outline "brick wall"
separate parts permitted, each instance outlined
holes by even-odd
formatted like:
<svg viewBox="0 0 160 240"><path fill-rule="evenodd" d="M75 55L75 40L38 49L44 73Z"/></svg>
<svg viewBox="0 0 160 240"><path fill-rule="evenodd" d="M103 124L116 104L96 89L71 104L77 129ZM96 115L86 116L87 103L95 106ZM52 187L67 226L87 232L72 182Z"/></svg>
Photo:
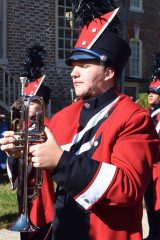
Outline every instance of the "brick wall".
<svg viewBox="0 0 160 240"><path fill-rule="evenodd" d="M153 55L153 53L159 49L160 49L160 30L159 32L160 27L160 23L159 19L160 15L160 2L159 0L147 1L143 0L143 7L144 13L128 12L127 19L128 38L134 38L134 25L137 24L140 26L140 32L139 37L142 41L143 46L142 59L143 60L142 65L142 78L146 79L150 78L151 74Z"/></svg>
<svg viewBox="0 0 160 240"><path fill-rule="evenodd" d="M46 66L43 71L46 76L45 81L47 85L51 87L52 91L52 98L53 102L52 107L52 111L55 112L70 103L70 99L69 92L71 87L70 86L69 76L70 74L68 70L56 68L55 60L56 38L56 32L55 9L55 1L49 0L41 0L37 1L31 0L26 1L22 0L8 0L8 12L7 16L8 20L8 52L9 70L15 77L19 78L22 68L21 63L23 63L25 59L26 49L36 42L44 45L48 55L46 59Z"/></svg>

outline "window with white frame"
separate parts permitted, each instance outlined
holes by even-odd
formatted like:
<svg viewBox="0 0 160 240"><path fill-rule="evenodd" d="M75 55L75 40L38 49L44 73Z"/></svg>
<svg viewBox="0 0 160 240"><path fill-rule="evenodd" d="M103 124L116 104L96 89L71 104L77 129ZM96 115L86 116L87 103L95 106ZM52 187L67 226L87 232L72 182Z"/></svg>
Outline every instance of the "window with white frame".
<svg viewBox="0 0 160 240"><path fill-rule="evenodd" d="M130 64L130 76L132 77L141 78L142 74L142 44L141 40L137 39L131 39L130 42L131 51Z"/></svg>
<svg viewBox="0 0 160 240"><path fill-rule="evenodd" d="M7 6L7 1L3 0L0 0L0 64L6 63L6 44L7 40L6 35L7 30L6 29L7 24L5 23L7 22L6 19L7 14L6 11L7 7L6 4Z"/></svg>
<svg viewBox="0 0 160 240"><path fill-rule="evenodd" d="M72 1L70 0L58 0L58 7L57 5L58 13L57 15L58 19L58 30L57 47L58 45L57 52L57 60L60 62L64 62L65 59L69 57L70 53L74 46L76 42L77 38L77 32L75 28L74 27L73 22L72 5Z"/></svg>
<svg viewBox="0 0 160 240"><path fill-rule="evenodd" d="M143 8L142 3L143 5L142 1L144 0L130 0L130 10L133 11L138 11L142 12L143 10Z"/></svg>

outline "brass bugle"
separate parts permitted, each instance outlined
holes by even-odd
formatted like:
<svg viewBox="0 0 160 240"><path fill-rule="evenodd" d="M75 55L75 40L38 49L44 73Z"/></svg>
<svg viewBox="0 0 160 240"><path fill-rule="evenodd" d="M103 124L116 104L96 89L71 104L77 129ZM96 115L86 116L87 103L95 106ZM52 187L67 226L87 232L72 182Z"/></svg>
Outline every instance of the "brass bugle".
<svg viewBox="0 0 160 240"><path fill-rule="evenodd" d="M19 216L15 223L12 225L11 230L15 231L24 232L30 232L38 230L37 226L33 225L29 217L29 202L34 200L38 196L42 183L42 169L34 169L35 174L34 177L34 185L29 185L28 167L30 163L29 146L33 144L44 142L44 126L45 106L44 102L42 98L38 96L23 96L21 106L18 112L15 108L16 115L13 108L11 111L11 129L16 133L14 134L19 136L16 142L16 147L20 149L21 155L18 161L18 185L17 189L18 199ZM29 107L33 100L39 103L41 107L41 111L37 113L33 123L35 126L33 132L30 128Z"/></svg>

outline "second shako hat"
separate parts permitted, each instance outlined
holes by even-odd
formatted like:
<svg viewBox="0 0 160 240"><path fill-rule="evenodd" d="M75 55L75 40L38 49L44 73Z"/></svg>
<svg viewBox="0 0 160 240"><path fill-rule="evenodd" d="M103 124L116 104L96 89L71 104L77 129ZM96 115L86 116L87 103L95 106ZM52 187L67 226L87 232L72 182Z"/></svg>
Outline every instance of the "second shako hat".
<svg viewBox="0 0 160 240"><path fill-rule="evenodd" d="M78 9L77 12L81 10L82 13L79 14L77 18L85 18L85 20L83 21L84 25L74 48L71 53L71 56L66 60L66 64L70 66L72 65L72 61L79 60L97 60L101 62L105 65L111 65L114 69L118 76L122 71L127 62L131 52L130 48L126 41L125 41L120 37L118 32L116 31L114 26L117 25L117 18L118 20L117 14L119 7L114 9L113 1L98 1L99 5L97 7L97 1L85 1L85 5L83 0L77 5ZM86 14L84 8L85 6L85 9L90 8ZM89 22L86 18L91 19ZM89 18L89 14L92 16ZM82 8L79 7L82 5ZM112 24L112 28L110 27ZM87 14L87 17L85 15Z"/></svg>
<svg viewBox="0 0 160 240"><path fill-rule="evenodd" d="M37 44L35 44L28 49L27 50L27 58L23 64L23 70L22 77L28 78L27 79L24 89L24 94L30 96L34 96L36 95L42 97L46 105L47 103L48 105L49 101L51 92L50 88L46 86L43 84L45 77L45 75L42 75L42 67L46 66L45 65L45 63L44 59L47 54L43 45Z"/></svg>
<svg viewBox="0 0 160 240"><path fill-rule="evenodd" d="M153 63L152 72L151 81L148 88L148 93L151 92L158 94L160 94L160 51L156 51L158 52L154 53L153 58Z"/></svg>

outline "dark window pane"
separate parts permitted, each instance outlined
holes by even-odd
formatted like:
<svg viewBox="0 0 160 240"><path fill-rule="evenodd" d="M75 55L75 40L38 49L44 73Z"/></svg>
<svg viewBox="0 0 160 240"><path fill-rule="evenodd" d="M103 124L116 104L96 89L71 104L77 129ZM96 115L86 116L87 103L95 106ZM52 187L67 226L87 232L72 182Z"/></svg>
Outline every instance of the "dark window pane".
<svg viewBox="0 0 160 240"><path fill-rule="evenodd" d="M125 92L128 96L132 96L135 101L136 99L136 87L125 87Z"/></svg>
<svg viewBox="0 0 160 240"><path fill-rule="evenodd" d="M59 18L59 25L60 27L64 27L64 19L63 18Z"/></svg>
<svg viewBox="0 0 160 240"><path fill-rule="evenodd" d="M59 39L59 48L64 48L64 40L63 39Z"/></svg>
<svg viewBox="0 0 160 240"><path fill-rule="evenodd" d="M64 0L59 0L59 5L65 6L64 5Z"/></svg>
<svg viewBox="0 0 160 240"><path fill-rule="evenodd" d="M2 46L2 39L3 35L2 26L2 22L0 20L0 59L2 56L3 51Z"/></svg>
<svg viewBox="0 0 160 240"><path fill-rule="evenodd" d="M58 58L60 59L64 59L64 51L63 50L59 50L58 53Z"/></svg>
<svg viewBox="0 0 160 240"><path fill-rule="evenodd" d="M71 54L71 51L65 51L65 58L69 58Z"/></svg>
<svg viewBox="0 0 160 240"><path fill-rule="evenodd" d="M73 46L75 46L76 42L76 40L73 41Z"/></svg>
<svg viewBox="0 0 160 240"><path fill-rule="evenodd" d="M71 38L71 30L67 30L69 29L65 30L65 38Z"/></svg>
<svg viewBox="0 0 160 240"><path fill-rule="evenodd" d="M58 11L59 16L65 17L63 16L65 16L64 12L64 8L60 7L59 6Z"/></svg>
<svg viewBox="0 0 160 240"><path fill-rule="evenodd" d="M73 37L74 39L78 39L78 32L75 30L73 30Z"/></svg>
<svg viewBox="0 0 160 240"><path fill-rule="evenodd" d="M70 49L72 46L71 40L66 40L65 43L65 47L66 49Z"/></svg>
<svg viewBox="0 0 160 240"><path fill-rule="evenodd" d="M63 29L59 29L59 36L60 38L64 38L64 30Z"/></svg>
<svg viewBox="0 0 160 240"><path fill-rule="evenodd" d="M71 0L67 0L67 5L68 7L72 7L72 1Z"/></svg>

